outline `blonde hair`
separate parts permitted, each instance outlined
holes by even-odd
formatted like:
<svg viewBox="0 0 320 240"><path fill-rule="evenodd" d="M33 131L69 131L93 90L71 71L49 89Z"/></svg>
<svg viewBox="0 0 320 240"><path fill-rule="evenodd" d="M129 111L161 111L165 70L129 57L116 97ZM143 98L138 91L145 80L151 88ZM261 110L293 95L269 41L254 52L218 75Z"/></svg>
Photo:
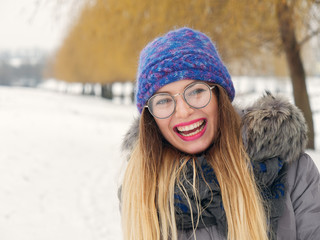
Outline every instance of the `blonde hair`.
<svg viewBox="0 0 320 240"><path fill-rule="evenodd" d="M176 184L186 196L190 204L190 199L183 187L180 180L184 175L186 163L193 158L193 165L194 177L197 173L194 158L181 153L164 140L151 114L147 111L143 111L140 122L139 138L132 153L125 172L122 186L121 201L121 210L124 239L129 240L157 240L178 239L178 234L175 217L174 200L174 190ZM267 232L266 215L262 200L256 185L249 159L244 148L240 131L240 119L230 102L227 95L222 88L218 85L219 119L218 133L213 145L207 152L207 161L213 168L220 186L223 204L227 221L227 240L253 240L257 239L264 240L268 239ZM192 183L194 196L199 199L195 176ZM195 233L199 219L193 223L193 233ZM203 209L198 202L198 217Z"/></svg>

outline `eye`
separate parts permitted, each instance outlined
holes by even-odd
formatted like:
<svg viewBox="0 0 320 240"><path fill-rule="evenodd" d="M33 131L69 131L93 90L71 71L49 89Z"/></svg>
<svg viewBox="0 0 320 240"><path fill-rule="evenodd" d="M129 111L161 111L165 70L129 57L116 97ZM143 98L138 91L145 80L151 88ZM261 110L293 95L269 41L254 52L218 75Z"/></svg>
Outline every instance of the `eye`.
<svg viewBox="0 0 320 240"><path fill-rule="evenodd" d="M171 103L172 101L172 99L168 97L166 98L156 99L155 104L157 106L165 105Z"/></svg>
<svg viewBox="0 0 320 240"><path fill-rule="evenodd" d="M202 88L198 87L200 88L190 89L192 90L188 92L188 96L195 96L199 95L207 90Z"/></svg>

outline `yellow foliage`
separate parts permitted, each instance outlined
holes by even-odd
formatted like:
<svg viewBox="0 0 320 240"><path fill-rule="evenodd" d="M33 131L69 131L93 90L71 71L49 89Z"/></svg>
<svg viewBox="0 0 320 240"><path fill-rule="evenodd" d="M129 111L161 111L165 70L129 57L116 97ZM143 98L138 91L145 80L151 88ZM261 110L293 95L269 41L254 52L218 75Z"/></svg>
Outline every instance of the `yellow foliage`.
<svg viewBox="0 0 320 240"><path fill-rule="evenodd" d="M172 29L184 26L195 28L209 35L216 43L224 61L229 62L245 59L254 61L255 57L261 50L281 51L281 45L275 12L275 4L279 1L287 1L291 3L295 24L301 29L300 33L304 36L303 24L313 0L223 0L174 0L164 0L160 1L152 0L93 0L87 4L80 15L77 22L75 22L56 55L53 68L56 77L69 81L105 83L119 81L135 81L139 53L146 43Z"/></svg>

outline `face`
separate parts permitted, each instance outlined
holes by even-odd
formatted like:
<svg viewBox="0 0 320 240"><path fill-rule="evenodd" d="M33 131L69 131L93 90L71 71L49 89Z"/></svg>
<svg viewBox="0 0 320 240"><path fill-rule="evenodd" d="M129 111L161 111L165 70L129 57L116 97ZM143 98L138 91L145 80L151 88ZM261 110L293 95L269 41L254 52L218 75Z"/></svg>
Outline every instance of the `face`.
<svg viewBox="0 0 320 240"><path fill-rule="evenodd" d="M209 103L206 107L199 109L191 108L184 100L182 95L175 96L176 104L176 108L174 113L169 118L163 119L154 118L162 134L169 143L181 151L191 154L199 153L207 149L212 143L216 135L218 126L218 106L217 97L212 92L212 97ZM161 93L165 92L174 95L178 93L182 93L186 87L196 80L181 80L165 85L156 92Z"/></svg>

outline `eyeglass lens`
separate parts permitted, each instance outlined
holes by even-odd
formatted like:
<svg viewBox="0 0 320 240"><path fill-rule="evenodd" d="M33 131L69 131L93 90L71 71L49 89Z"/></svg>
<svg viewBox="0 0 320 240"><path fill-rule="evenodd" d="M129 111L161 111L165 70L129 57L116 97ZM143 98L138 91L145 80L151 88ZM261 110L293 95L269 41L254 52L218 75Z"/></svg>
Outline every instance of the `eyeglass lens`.
<svg viewBox="0 0 320 240"><path fill-rule="evenodd" d="M196 83L190 85L186 87L183 93L184 99L189 106L197 109L205 107L210 101L211 97L211 91L210 87L206 84L202 83ZM160 118L167 118L172 115L175 110L175 105L176 105L174 97L168 93L159 93L150 98L148 102L148 106L149 110L155 117Z"/></svg>

